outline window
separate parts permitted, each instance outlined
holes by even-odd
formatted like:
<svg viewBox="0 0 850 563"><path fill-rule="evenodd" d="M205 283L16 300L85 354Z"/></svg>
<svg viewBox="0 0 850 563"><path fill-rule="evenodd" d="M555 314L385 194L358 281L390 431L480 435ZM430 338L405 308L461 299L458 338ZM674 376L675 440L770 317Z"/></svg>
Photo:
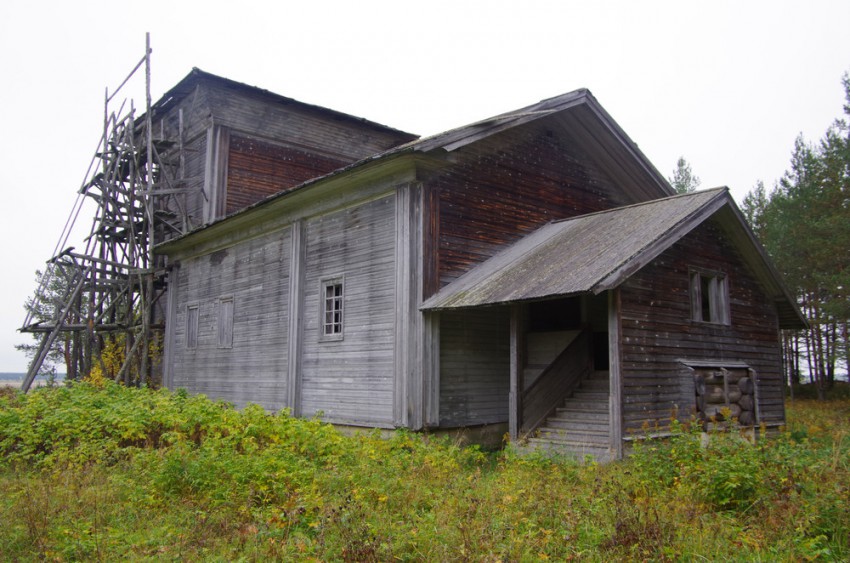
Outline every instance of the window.
<svg viewBox="0 0 850 563"><path fill-rule="evenodd" d="M199 311L199 307L197 304L187 305L186 326L186 347L189 349L194 349L197 347L198 339Z"/></svg>
<svg viewBox="0 0 850 563"><path fill-rule="evenodd" d="M233 320L234 304L233 297L223 297L219 300L218 323L218 346L221 348L231 348L233 343Z"/></svg>
<svg viewBox="0 0 850 563"><path fill-rule="evenodd" d="M323 340L342 340L343 336L343 282L342 278L335 278L322 281L321 288L322 303L320 337Z"/></svg>
<svg viewBox="0 0 850 563"><path fill-rule="evenodd" d="M727 278L722 274L713 272L697 271L692 271L690 288L691 292L691 303L692 321L729 325L730 319Z"/></svg>

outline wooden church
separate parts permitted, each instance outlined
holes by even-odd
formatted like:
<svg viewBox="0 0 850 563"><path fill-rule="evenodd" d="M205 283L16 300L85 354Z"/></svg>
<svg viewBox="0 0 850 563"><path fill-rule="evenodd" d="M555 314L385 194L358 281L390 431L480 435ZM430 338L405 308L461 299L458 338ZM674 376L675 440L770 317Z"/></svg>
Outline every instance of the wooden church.
<svg viewBox="0 0 850 563"><path fill-rule="evenodd" d="M155 247L168 263L163 384L243 405L249 403L354 427L440 431L463 429L478 440L527 440L531 446L606 459L618 458L646 423L666 425L672 417L733 415L743 424L773 426L784 422L779 330L804 325L792 299L725 187L679 196L587 89L579 90L426 138L218 77L195 69L152 107L153 126L185 148L184 181L195 186L180 210L188 231Z"/></svg>

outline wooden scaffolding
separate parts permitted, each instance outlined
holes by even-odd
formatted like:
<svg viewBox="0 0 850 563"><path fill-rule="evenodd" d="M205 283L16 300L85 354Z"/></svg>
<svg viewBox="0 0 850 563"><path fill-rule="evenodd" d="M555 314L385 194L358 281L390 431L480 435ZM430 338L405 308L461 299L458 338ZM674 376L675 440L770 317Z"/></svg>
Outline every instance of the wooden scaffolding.
<svg viewBox="0 0 850 563"><path fill-rule="evenodd" d="M161 317L156 314L156 305L164 295L166 270L164 263L153 254L153 247L157 242L183 233L187 222L182 216L182 139L170 140L155 137L151 117L151 50L149 33L146 37L145 54L114 92L105 91L103 133L69 218L40 281L34 303L30 306L21 331L41 335L22 387L27 392L52 348L61 337L69 380L88 374L99 363L102 372L128 384L145 385L156 373L155 362L164 325ZM68 245L78 219L87 202L95 205L92 224L80 250ZM138 117L134 101L117 96L144 71L145 113ZM121 367L113 373L105 365L102 353L107 342L115 350Z"/></svg>

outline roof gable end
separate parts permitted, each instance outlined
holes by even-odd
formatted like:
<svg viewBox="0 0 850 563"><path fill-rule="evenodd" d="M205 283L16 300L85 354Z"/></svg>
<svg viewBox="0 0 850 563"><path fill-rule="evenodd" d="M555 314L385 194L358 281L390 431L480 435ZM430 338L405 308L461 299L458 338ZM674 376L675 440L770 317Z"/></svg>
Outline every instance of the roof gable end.
<svg viewBox="0 0 850 563"><path fill-rule="evenodd" d="M718 188L615 209L550 223L521 240L443 288L422 305L423 310L461 308L545 299L553 297L589 293L597 294L615 288L709 218L716 217L770 297L777 303L783 327L796 328L805 322L779 276L738 210L726 188Z"/></svg>
<svg viewBox="0 0 850 563"><path fill-rule="evenodd" d="M637 146L599 103L588 89L580 89L544 100L529 106L495 116L410 143L406 146L418 152L429 153L452 152L511 129L535 122L545 122L550 126L561 130L578 142L587 152L628 194L633 203L674 195L674 191L666 180Z"/></svg>

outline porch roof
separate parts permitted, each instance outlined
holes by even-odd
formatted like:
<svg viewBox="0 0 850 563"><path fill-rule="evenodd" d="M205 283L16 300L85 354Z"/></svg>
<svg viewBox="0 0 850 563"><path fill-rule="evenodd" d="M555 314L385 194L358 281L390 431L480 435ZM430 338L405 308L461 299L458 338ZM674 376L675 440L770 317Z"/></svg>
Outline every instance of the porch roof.
<svg viewBox="0 0 850 563"><path fill-rule="evenodd" d="M730 196L727 188L716 188L689 194L675 196L550 223L527 236L446 286L423 303L421 310L440 310L502 304L589 293L597 294L616 287L708 218L715 217L779 308L780 324L785 328L795 328L805 321Z"/></svg>

